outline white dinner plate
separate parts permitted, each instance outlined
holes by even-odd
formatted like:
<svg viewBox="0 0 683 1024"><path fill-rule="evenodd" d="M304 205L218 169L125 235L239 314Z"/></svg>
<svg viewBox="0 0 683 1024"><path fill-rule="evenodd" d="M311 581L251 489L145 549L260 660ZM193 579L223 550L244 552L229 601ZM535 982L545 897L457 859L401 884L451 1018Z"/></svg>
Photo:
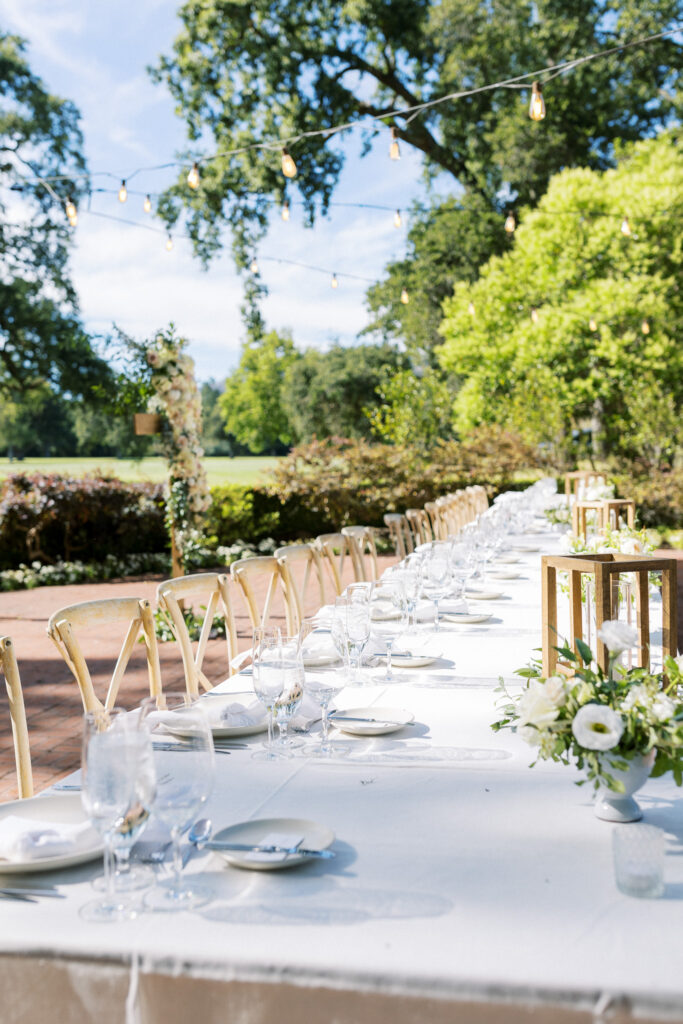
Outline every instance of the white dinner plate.
<svg viewBox="0 0 683 1024"><path fill-rule="evenodd" d="M260 722L239 726L220 726L212 727L212 734L215 739L245 737L260 734L268 730L267 718Z"/></svg>
<svg viewBox="0 0 683 1024"><path fill-rule="evenodd" d="M460 613L450 613L442 615L441 618L451 623L472 624L485 622L492 618L492 613L458 612Z"/></svg>
<svg viewBox="0 0 683 1024"><path fill-rule="evenodd" d="M414 715L402 709L383 707L367 707L365 708L344 709L338 711L338 716L343 718L364 719L364 721L339 721L336 715L330 715L329 722L342 732L354 735L365 736L383 735L396 732L414 721Z"/></svg>
<svg viewBox="0 0 683 1024"><path fill-rule="evenodd" d="M513 546L513 549L520 552L529 553L535 553L540 552L541 548L537 545L521 544L517 544Z"/></svg>
<svg viewBox="0 0 683 1024"><path fill-rule="evenodd" d="M495 600L500 598L504 595L499 591L466 590L465 595L468 600Z"/></svg>
<svg viewBox="0 0 683 1024"><path fill-rule="evenodd" d="M401 619L401 611L388 605L371 607L371 619L374 621L391 621Z"/></svg>
<svg viewBox="0 0 683 1024"><path fill-rule="evenodd" d="M512 564L519 563L520 559L518 556L510 554L503 554L493 559L494 563L508 564Z"/></svg>
<svg viewBox="0 0 683 1024"><path fill-rule="evenodd" d="M322 653L316 653L306 654L304 651L303 658L304 667L308 668L321 667L335 664L341 660L336 653L331 652L328 654Z"/></svg>
<svg viewBox="0 0 683 1024"><path fill-rule="evenodd" d="M443 651L427 653L412 652L409 654L403 654L400 652L392 652L392 668L415 668L428 666L443 657ZM387 654L385 652L377 655L382 661L387 661Z"/></svg>
<svg viewBox="0 0 683 1024"><path fill-rule="evenodd" d="M0 818L10 815L25 818L29 824L31 820L38 822L53 822L57 824L84 824L88 819L82 806L80 794L76 793L52 794L4 803L0 807ZM70 854L20 861L11 861L0 860L0 875L34 873L66 868L91 861L100 857L103 851L103 843L98 837L91 846Z"/></svg>
<svg viewBox="0 0 683 1024"><path fill-rule="evenodd" d="M498 579L517 579L521 577L521 572L517 571L501 569L490 569L488 574L492 577Z"/></svg>
<svg viewBox="0 0 683 1024"><path fill-rule="evenodd" d="M308 849L326 849L332 844L335 838L334 832L326 826L306 819L280 818L268 818L242 822L222 829L214 834L213 839L228 842L258 845L271 833L282 833L295 834L302 837L301 846ZM264 861L255 860L247 851L212 851L235 867L260 871L282 870L313 859L299 853L286 855L282 860Z"/></svg>

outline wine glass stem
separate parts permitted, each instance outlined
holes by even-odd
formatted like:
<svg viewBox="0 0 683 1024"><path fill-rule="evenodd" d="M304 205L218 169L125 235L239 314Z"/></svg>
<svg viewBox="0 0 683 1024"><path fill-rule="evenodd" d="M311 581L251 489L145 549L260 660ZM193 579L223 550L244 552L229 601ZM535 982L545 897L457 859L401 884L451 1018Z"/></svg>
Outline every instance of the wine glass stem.
<svg viewBox="0 0 683 1024"><path fill-rule="evenodd" d="M114 860L113 847L113 836L112 832L108 832L104 838L104 856L103 865L106 895L107 902L109 906L113 906L115 899L114 876L113 864Z"/></svg>
<svg viewBox="0 0 683 1024"><path fill-rule="evenodd" d="M439 609L439 598L434 599L435 611L435 631L439 631L440 626Z"/></svg>
<svg viewBox="0 0 683 1024"><path fill-rule="evenodd" d="M125 877L130 874L130 846L113 846L114 870L114 882L120 884Z"/></svg>
<svg viewBox="0 0 683 1024"><path fill-rule="evenodd" d="M273 736L273 729L275 717L275 709L274 705L267 708L268 712L267 724L268 730L268 739L267 743L269 752L272 750L274 737Z"/></svg>
<svg viewBox="0 0 683 1024"><path fill-rule="evenodd" d="M327 750L328 744L329 722L328 714L329 708L328 702L321 705L321 751Z"/></svg>
<svg viewBox="0 0 683 1024"><path fill-rule="evenodd" d="M392 659L393 637L386 640L387 656L387 663L385 681L388 683L393 681L392 664Z"/></svg>
<svg viewBox="0 0 683 1024"><path fill-rule="evenodd" d="M182 859L180 843L181 831L176 827L171 830L173 865L173 876L171 888L171 895L176 898L180 895L181 888L182 866Z"/></svg>

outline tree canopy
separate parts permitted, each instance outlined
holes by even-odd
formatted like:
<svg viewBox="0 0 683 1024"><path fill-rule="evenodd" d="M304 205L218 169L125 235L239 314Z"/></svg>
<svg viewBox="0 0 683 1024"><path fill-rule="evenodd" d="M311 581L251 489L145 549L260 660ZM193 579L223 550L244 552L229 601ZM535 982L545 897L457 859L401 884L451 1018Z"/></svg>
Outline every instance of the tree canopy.
<svg viewBox="0 0 683 1024"><path fill-rule="evenodd" d="M671 36L588 62L549 81L546 93L549 112L543 124L526 117L530 89L500 88L435 105L413 116L409 108L464 90L475 90L498 81L538 71L575 58L658 33L681 20L680 0L517 0L491 4L483 0L329 0L312 6L293 0L189 0L180 9L182 28L171 53L162 57L152 74L166 83L187 126L193 159L201 152L212 158L202 163L200 188L188 189L185 170L158 206L169 227L185 212L196 251L205 262L221 247L221 229L230 224L239 261L244 265L254 240L265 229L271 204L286 199L288 183L281 173L278 140L365 118L365 141L382 132L393 126L400 144L413 146L423 154L427 175L443 173L496 208L536 202L555 171L579 164L601 170L612 164L614 140L636 140L667 123L680 104L675 68L680 66L680 47ZM296 183L310 222L329 204L345 157L337 134L308 136L291 147L298 171Z"/></svg>
<svg viewBox="0 0 683 1024"><path fill-rule="evenodd" d="M680 230L683 214L683 160L676 131L626 148L616 169L601 173L585 169L568 170L556 175L537 208L522 215L511 251L489 261L474 284L458 283L452 298L444 303L443 346L439 353L443 367L465 380L455 399L455 424L462 432L481 422L495 422L519 430L528 440L549 442L567 451L572 431L586 426L586 420L606 450L634 459L649 455L656 462L671 456L683 402L683 357L680 341L683 319L683 243Z"/></svg>
<svg viewBox="0 0 683 1024"><path fill-rule="evenodd" d="M42 81L31 72L24 55L24 44L18 37L0 33L0 322L0 393L11 394L48 383L54 389L80 395L88 392L92 384L106 377L106 365L95 353L79 319L76 297L68 275L69 232L64 208L68 197L76 204L87 185L78 112L72 104L51 94ZM72 175L72 181L61 180ZM59 178L51 183L43 180Z"/></svg>

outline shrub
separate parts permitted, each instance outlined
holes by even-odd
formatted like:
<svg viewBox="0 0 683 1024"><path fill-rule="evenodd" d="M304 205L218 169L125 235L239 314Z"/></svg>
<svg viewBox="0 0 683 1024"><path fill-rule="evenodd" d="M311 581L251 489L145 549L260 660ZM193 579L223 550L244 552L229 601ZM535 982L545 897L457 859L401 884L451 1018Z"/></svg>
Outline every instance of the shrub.
<svg viewBox="0 0 683 1024"><path fill-rule="evenodd" d="M639 518L643 526L649 527L653 526L679 528L683 527L683 467L669 472L660 471L653 472L647 477L634 478L625 476L615 477L619 494L634 499Z"/></svg>
<svg viewBox="0 0 683 1024"><path fill-rule="evenodd" d="M150 551L164 551L169 545L164 523L163 489L160 485L125 483L113 477L94 475L78 479L37 473L11 475L0 486L0 568L11 568L22 562L48 563L85 556L90 560L101 560L111 553L120 556Z"/></svg>

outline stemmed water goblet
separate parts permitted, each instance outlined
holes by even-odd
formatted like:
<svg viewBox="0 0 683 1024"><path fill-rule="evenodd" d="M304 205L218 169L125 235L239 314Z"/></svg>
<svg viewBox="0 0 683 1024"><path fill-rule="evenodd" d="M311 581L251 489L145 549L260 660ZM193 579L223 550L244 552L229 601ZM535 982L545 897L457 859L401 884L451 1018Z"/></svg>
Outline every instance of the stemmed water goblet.
<svg viewBox="0 0 683 1024"><path fill-rule="evenodd" d="M205 904L212 896L201 884L185 882L182 875L181 837L193 824L212 791L214 775L214 746L209 717L203 703L183 692L163 694L145 699L142 705L151 730L158 781L154 810L155 816L170 829L173 854L173 868L170 880L160 882L146 896L145 905L154 910L173 911L191 909Z"/></svg>
<svg viewBox="0 0 683 1024"><path fill-rule="evenodd" d="M277 627L260 627L254 630L252 650L253 668L253 684L255 695L267 710L268 737L265 750L258 751L251 756L258 760L277 760L279 755L274 748L273 734L277 711L276 704L282 694L284 683L279 667L277 650L281 633Z"/></svg>
<svg viewBox="0 0 683 1024"><path fill-rule="evenodd" d="M330 703L346 685L343 668L337 665L328 665L315 668L306 673L304 687L307 694L321 707L321 736L320 743L306 747L306 753L325 758L346 752L346 748L332 742L329 738L329 707Z"/></svg>
<svg viewBox="0 0 683 1024"><path fill-rule="evenodd" d="M351 584L346 588L345 621L345 628L349 649L350 671L350 684L365 685L365 679L361 669L363 651L370 637L371 621L370 600L373 586L369 584Z"/></svg>
<svg viewBox="0 0 683 1024"><path fill-rule="evenodd" d="M141 715L129 714L121 708L102 709L85 714L82 755L82 783L81 798L84 809L104 839L104 897L86 904L81 910L81 916L91 921L107 921L120 920L135 916L135 909L118 888L113 868L114 848L118 838L125 836L130 845L138 839L147 822L155 796L156 784L150 737Z"/></svg>
<svg viewBox="0 0 683 1024"><path fill-rule="evenodd" d="M402 575L396 573L377 582L373 590L374 617L372 627L372 633L386 645L386 666L385 683L393 682L392 661L392 654L394 642L399 635L405 631L407 619L407 605L406 592Z"/></svg>
<svg viewBox="0 0 683 1024"><path fill-rule="evenodd" d="M423 565L423 585L426 596L433 601L435 608L434 628L438 632L440 627L439 602L447 594L450 582L450 569L447 545L442 542L434 542L431 550Z"/></svg>
<svg viewBox="0 0 683 1024"><path fill-rule="evenodd" d="M277 647L278 664L282 682L281 691L274 704L275 718L278 727L279 735L273 746L276 754L281 757L291 757L294 748L303 744L303 740L295 740L288 733L289 722L299 708L304 695L304 681L305 675L300 635L292 636L281 635ZM272 668L272 661L268 660L266 671L270 672Z"/></svg>
<svg viewBox="0 0 683 1024"><path fill-rule="evenodd" d="M466 593L467 582L476 574L476 562L472 545L456 542L450 547L450 560L453 579L458 585L458 595L462 599L464 613L468 615L469 609Z"/></svg>

